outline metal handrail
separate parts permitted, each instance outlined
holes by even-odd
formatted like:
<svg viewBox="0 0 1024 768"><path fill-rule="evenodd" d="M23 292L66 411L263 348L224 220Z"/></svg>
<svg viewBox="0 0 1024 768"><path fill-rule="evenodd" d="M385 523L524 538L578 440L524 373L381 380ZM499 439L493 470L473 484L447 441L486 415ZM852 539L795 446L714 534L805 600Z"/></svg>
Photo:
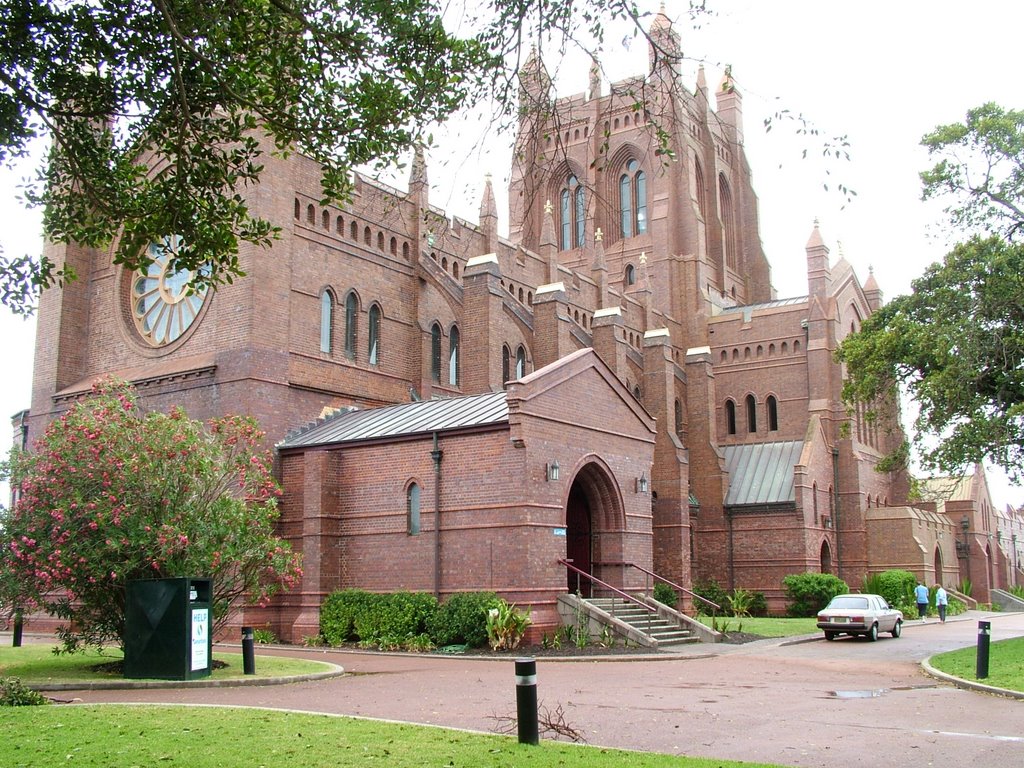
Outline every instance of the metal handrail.
<svg viewBox="0 0 1024 768"><path fill-rule="evenodd" d="M569 560L560 558L557 562L563 565L568 569L588 579L593 583L623 598L627 601L640 606L650 613L657 613L657 609L619 589L584 571L573 565Z"/></svg>
<svg viewBox="0 0 1024 768"><path fill-rule="evenodd" d="M678 591L682 592L712 608L717 612L721 610L721 606L687 589L656 573L634 563L628 562L620 562L616 563L608 563L608 565L615 565L635 568L657 580L665 583L669 586Z"/></svg>

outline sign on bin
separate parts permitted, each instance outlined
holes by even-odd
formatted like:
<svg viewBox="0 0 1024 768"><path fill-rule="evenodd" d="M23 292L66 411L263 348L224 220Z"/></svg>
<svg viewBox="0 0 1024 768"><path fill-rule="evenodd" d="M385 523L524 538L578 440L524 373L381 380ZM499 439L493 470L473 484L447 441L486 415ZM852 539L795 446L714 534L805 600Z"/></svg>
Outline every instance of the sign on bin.
<svg viewBox="0 0 1024 768"><path fill-rule="evenodd" d="M192 610L192 640L191 671L204 670L209 666L208 650L209 626L209 610L205 608Z"/></svg>

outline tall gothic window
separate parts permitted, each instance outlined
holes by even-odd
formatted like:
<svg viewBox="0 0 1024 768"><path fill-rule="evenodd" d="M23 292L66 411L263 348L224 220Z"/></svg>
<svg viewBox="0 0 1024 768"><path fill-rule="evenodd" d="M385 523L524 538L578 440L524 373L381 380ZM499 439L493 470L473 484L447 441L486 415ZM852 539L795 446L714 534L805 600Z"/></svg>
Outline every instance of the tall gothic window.
<svg viewBox="0 0 1024 768"><path fill-rule="evenodd" d="M700 161L695 156L694 160L695 180L695 190L699 213L702 219L707 223L705 183L703 171Z"/></svg>
<svg viewBox="0 0 1024 768"><path fill-rule="evenodd" d="M356 355L357 323L358 311L358 298L354 292L349 292L346 298L345 307L345 354L349 359L354 359Z"/></svg>
<svg viewBox="0 0 1024 768"><path fill-rule="evenodd" d="M736 420L736 403L730 399L725 402L726 427L728 435L735 435L737 431Z"/></svg>
<svg viewBox="0 0 1024 768"><path fill-rule="evenodd" d="M420 489L419 485L415 483L411 483L407 490L407 531L409 535L416 535L420 533L421 525L420 500Z"/></svg>
<svg viewBox="0 0 1024 768"><path fill-rule="evenodd" d="M620 212L622 236L626 238L645 233L647 229L646 177L636 160L630 160L619 180L620 206Z"/></svg>
<svg viewBox="0 0 1024 768"><path fill-rule="evenodd" d="M773 396L769 395L766 400L768 423L768 429L771 431L778 431L778 410L777 399Z"/></svg>
<svg viewBox="0 0 1024 768"><path fill-rule="evenodd" d="M502 382L504 386L510 380L511 362L511 353L509 348L507 345L503 345L502 350Z"/></svg>
<svg viewBox="0 0 1024 768"><path fill-rule="evenodd" d="M568 175L565 186L560 194L561 250L567 250L583 246L585 242L585 214L586 210L584 188L575 175Z"/></svg>
<svg viewBox="0 0 1024 768"><path fill-rule="evenodd" d="M370 365L375 365L379 364L380 344L381 311L379 306L375 304L370 308L369 315L369 333L368 356Z"/></svg>
<svg viewBox="0 0 1024 768"><path fill-rule="evenodd" d="M753 433L757 433L756 398L752 395L748 395L746 398L746 406L747 424L748 432Z"/></svg>
<svg viewBox="0 0 1024 768"><path fill-rule="evenodd" d="M733 268L737 267L735 219L735 213L730 189L724 174L719 174L719 181L720 213L722 223L723 235L723 247L726 265Z"/></svg>
<svg viewBox="0 0 1024 768"><path fill-rule="evenodd" d="M449 357L449 382L452 386L456 386L460 385L459 374L460 336L458 328L454 324L450 330L449 342L450 340Z"/></svg>
<svg viewBox="0 0 1024 768"><path fill-rule="evenodd" d="M519 379L526 375L526 349L521 345L517 348L516 355L516 378Z"/></svg>
<svg viewBox="0 0 1024 768"><path fill-rule="evenodd" d="M434 382L440 382L441 352L441 329L438 323L434 323L431 328L431 375Z"/></svg>
<svg viewBox="0 0 1024 768"><path fill-rule="evenodd" d="M321 297L320 340L320 352L327 354L331 354L332 330L332 321L334 300L330 290L324 290Z"/></svg>

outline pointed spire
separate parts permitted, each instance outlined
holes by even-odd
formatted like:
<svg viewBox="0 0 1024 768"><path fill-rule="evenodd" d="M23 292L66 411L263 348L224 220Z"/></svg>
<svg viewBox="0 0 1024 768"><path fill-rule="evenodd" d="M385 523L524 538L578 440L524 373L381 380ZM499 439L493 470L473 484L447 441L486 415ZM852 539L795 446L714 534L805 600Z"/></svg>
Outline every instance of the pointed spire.
<svg viewBox="0 0 1024 768"><path fill-rule="evenodd" d="M662 66L669 74L678 75L682 56L681 39L679 33L674 30L672 22L667 15L663 2L659 11L655 16L649 29L649 56L651 73Z"/></svg>
<svg viewBox="0 0 1024 768"><path fill-rule="evenodd" d="M705 72L703 64L700 64L698 69L696 85L698 90L707 92L707 85Z"/></svg>
<svg viewBox="0 0 1024 768"><path fill-rule="evenodd" d="M806 245L807 249L822 247L825 247L820 231L819 225L819 221L816 217L814 220L812 232Z"/></svg>
<svg viewBox="0 0 1024 768"><path fill-rule="evenodd" d="M596 57L592 57L589 75L589 90L588 97L590 100L600 98L602 86L600 65Z"/></svg>
<svg viewBox="0 0 1024 768"><path fill-rule="evenodd" d="M480 218L481 222L489 218L497 218L498 215L496 202L492 184L492 177L490 173L485 173L485 184L482 198L480 206Z"/></svg>
<svg viewBox="0 0 1024 768"><path fill-rule="evenodd" d="M549 199L545 204L539 248L540 254L548 260L548 283L558 282L558 252L553 215L553 205Z"/></svg>
<svg viewBox="0 0 1024 768"><path fill-rule="evenodd" d="M551 88L551 79L545 67L536 45L531 47L530 53L519 74L520 84L520 106L527 109L534 109L549 100Z"/></svg>
<svg viewBox="0 0 1024 768"><path fill-rule="evenodd" d="M592 272L598 288L598 310L608 306L608 270L605 257L605 252L603 242L603 231L598 227L595 232L595 248L594 259L592 265Z"/></svg>
<svg viewBox="0 0 1024 768"><path fill-rule="evenodd" d="M414 149L414 154L410 176L410 186L418 184L428 184L424 148L422 143L416 143Z"/></svg>

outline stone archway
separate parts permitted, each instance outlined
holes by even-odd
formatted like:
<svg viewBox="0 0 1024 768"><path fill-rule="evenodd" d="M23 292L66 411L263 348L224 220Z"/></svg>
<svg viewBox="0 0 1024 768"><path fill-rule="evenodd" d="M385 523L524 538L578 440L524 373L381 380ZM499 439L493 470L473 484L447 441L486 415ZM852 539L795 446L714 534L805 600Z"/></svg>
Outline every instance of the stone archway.
<svg viewBox="0 0 1024 768"><path fill-rule="evenodd" d="M566 558L581 570L615 586L621 586L623 568L615 566L623 559L623 539L625 520L621 495L609 470L599 460L593 459L586 462L577 473L571 484L566 506ZM574 593L578 590L585 598L592 595L592 582L569 569L567 577L567 589Z"/></svg>
<svg viewBox="0 0 1024 768"><path fill-rule="evenodd" d="M942 556L940 548L936 546L934 557L934 564L935 580L937 584L944 584L943 571L943 565Z"/></svg>
<svg viewBox="0 0 1024 768"><path fill-rule="evenodd" d="M820 553L820 571L824 574L832 574L832 556L831 549L827 540L822 542Z"/></svg>

